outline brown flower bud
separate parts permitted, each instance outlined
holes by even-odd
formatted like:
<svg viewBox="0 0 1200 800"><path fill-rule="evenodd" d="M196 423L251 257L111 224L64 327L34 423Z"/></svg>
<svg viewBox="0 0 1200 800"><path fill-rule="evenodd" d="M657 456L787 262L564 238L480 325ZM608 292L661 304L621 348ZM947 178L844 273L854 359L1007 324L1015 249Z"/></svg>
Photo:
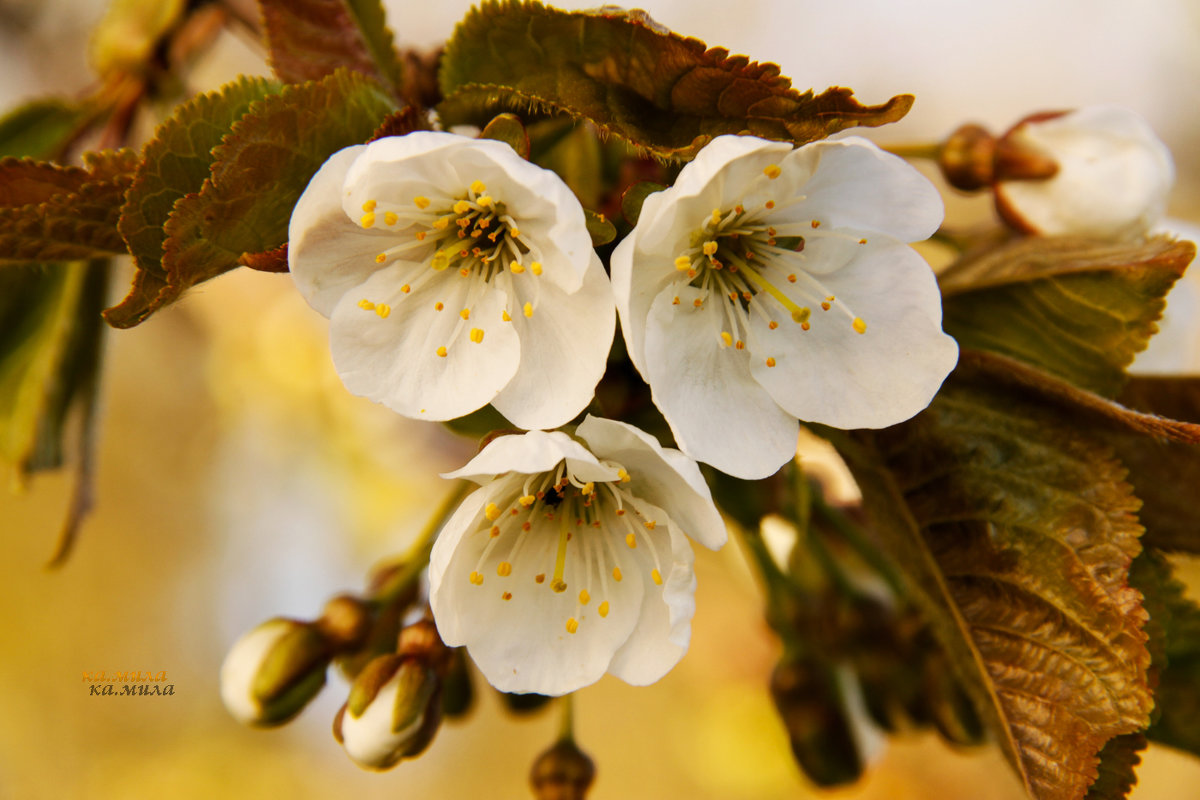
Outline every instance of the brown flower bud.
<svg viewBox="0 0 1200 800"><path fill-rule="evenodd" d="M595 776L594 762L571 739L562 739L535 759L530 772L530 782L537 800L584 800Z"/></svg>
<svg viewBox="0 0 1200 800"><path fill-rule="evenodd" d="M370 606L360 599L351 595L339 595L328 601L321 617L315 623L320 630L338 650L355 650L362 646L370 629L372 618Z"/></svg>
<svg viewBox="0 0 1200 800"><path fill-rule="evenodd" d="M950 185L963 191L974 191L990 185L993 179L996 139L983 126L968 124L956 129L942 146L938 162L945 178Z"/></svg>

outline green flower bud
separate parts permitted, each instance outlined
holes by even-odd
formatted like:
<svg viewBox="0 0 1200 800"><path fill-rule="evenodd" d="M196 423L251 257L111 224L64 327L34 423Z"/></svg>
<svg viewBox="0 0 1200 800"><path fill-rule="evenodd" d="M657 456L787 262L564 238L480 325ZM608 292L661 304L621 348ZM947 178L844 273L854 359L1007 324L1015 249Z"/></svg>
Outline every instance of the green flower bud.
<svg viewBox="0 0 1200 800"><path fill-rule="evenodd" d="M221 696L228 710L236 719L246 724L265 727L283 724L293 718L318 693L325 683L325 673L331 658L329 643L314 625L295 620L276 618L263 623L239 639L230 650L221 668Z"/></svg>
<svg viewBox="0 0 1200 800"><path fill-rule="evenodd" d="M334 722L334 734L351 758L363 768L382 770L395 766L400 760L420 754L431 742L441 722L440 699L441 681L435 669L423 658L393 654L378 657L366 665L353 684L348 701Z"/></svg>

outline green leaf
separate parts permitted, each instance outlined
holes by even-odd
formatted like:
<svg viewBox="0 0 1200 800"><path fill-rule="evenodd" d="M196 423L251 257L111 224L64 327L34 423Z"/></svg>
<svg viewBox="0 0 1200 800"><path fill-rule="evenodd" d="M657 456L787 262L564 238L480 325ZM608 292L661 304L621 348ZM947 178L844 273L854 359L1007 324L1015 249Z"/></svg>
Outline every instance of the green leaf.
<svg viewBox="0 0 1200 800"><path fill-rule="evenodd" d="M121 204L132 180L137 158L130 150L89 153L85 168L65 167L24 159L0 158L0 260L44 262L88 258L123 253L127 250L117 228Z"/></svg>
<svg viewBox="0 0 1200 800"><path fill-rule="evenodd" d="M1115 737L1106 744L1100 753L1098 770L1099 776L1089 789L1085 800L1124 800L1137 781L1135 769L1141 762L1141 753L1147 745L1146 737L1139 732Z"/></svg>
<svg viewBox="0 0 1200 800"><path fill-rule="evenodd" d="M480 138L502 141L510 145L517 154L526 159L530 159L530 139L525 127L521 120L515 114L504 113L496 116L484 127L480 134Z"/></svg>
<svg viewBox="0 0 1200 800"><path fill-rule="evenodd" d="M438 110L446 125L464 122L483 124L499 110L560 112L592 120L605 133L616 135L661 159L689 160L710 138L723 134L749 133L766 138L803 143L858 125L876 126L900 120L912 105L913 97L903 94L880 106L862 106L847 88L832 88L819 95L795 90L774 64L759 64L664 30L641 11L624 12L608 7L592 12L562 12L534 2L488 2L471 11L457 28L443 55L439 80L445 98Z"/></svg>
<svg viewBox="0 0 1200 800"><path fill-rule="evenodd" d="M1000 353L1028 363L1090 391L1113 397L1125 381L1124 371L1136 353L1145 348L1165 305L1164 297L1195 255L1195 244L1159 238L1143 243L1107 243L1067 237L1024 237L955 264L939 277L944 293L944 328L964 347Z"/></svg>
<svg viewBox="0 0 1200 800"><path fill-rule="evenodd" d="M635 226L640 216L641 210L646 198L652 194L667 188L665 185L651 181L639 181L626 189L621 198L621 207L622 213L626 220L631 226Z"/></svg>
<svg viewBox="0 0 1200 800"><path fill-rule="evenodd" d="M102 76L118 73L138 73L148 68L165 35L179 23L185 12L187 4L184 0L110 0L104 16L94 29L90 43L91 61L97 73Z"/></svg>
<svg viewBox="0 0 1200 800"><path fill-rule="evenodd" d="M373 78L395 95L401 83L401 67L395 51L392 33L385 25L385 11L380 0L260 0L270 65L277 76L286 83L301 83L324 78L343 67Z"/></svg>
<svg viewBox="0 0 1200 800"><path fill-rule="evenodd" d="M162 263L165 225L176 203L186 195L198 192L210 174L214 149L229 132L232 125L248 111L252 103L278 91L278 84L262 78L242 78L215 91L199 95L179 107L171 118L158 127L154 137L144 148L143 159L127 195L119 226L139 273L135 285L140 288L126 302L106 313L110 323L126 328L118 322L126 319L126 313L147 314L157 295L168 282Z"/></svg>
<svg viewBox="0 0 1200 800"><path fill-rule="evenodd" d="M1155 664L1158 674L1155 720L1146 733L1148 739L1200 755L1200 727L1196 724L1200 716L1200 607L1186 597L1184 587L1175 577L1167 560L1157 552L1149 551L1136 560L1131 577L1145 596L1145 604L1158 635L1160 652L1155 652Z"/></svg>
<svg viewBox="0 0 1200 800"><path fill-rule="evenodd" d="M367 140L396 105L377 83L358 74L342 70L318 82L293 85L253 103L213 151L211 172L199 189L176 200L165 226L162 265L165 277L152 270L140 270L132 292L121 305L106 312L106 319L116 327L132 327L166 304L178 298L187 288L237 267L244 256L274 250L286 241L291 210L313 174L334 151Z"/></svg>
<svg viewBox="0 0 1200 800"><path fill-rule="evenodd" d="M92 118L92 110L69 101L51 98L32 101L9 112L0 119L0 154L16 157L43 158L56 158L61 156L64 145L72 140Z"/></svg>
<svg viewBox="0 0 1200 800"><path fill-rule="evenodd" d="M998 743L1032 798L1039 800L1080 800L1097 776L1097 754L1111 738L1140 730L1147 724L1152 701L1146 675L1150 660L1139 593L1128 585L1128 566L1139 550L1138 502L1124 481L1124 470L1099 435L1072 410L1050 403L1021 385L995 380L968 365L957 370L928 409L906 424L838 441L855 474L881 550L902 572L908 594L919 601L989 733Z"/></svg>
<svg viewBox="0 0 1200 800"><path fill-rule="evenodd" d="M586 225L594 247L599 247L613 241L617 235L616 227L602 214L586 209L584 211Z"/></svg>

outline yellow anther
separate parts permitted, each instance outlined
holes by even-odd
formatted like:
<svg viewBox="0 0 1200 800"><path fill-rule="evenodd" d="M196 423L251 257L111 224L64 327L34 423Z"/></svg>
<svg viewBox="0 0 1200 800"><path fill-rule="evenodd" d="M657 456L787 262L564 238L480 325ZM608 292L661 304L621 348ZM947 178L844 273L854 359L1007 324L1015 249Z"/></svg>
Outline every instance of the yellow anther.
<svg viewBox="0 0 1200 800"><path fill-rule="evenodd" d="M477 585L481 585L483 582L483 575L477 571L472 571L469 576L469 580L471 584Z"/></svg>
<svg viewBox="0 0 1200 800"><path fill-rule="evenodd" d="M556 579L551 582L551 589L556 593L563 593L567 588L566 582L560 579Z"/></svg>
<svg viewBox="0 0 1200 800"><path fill-rule="evenodd" d="M439 346L436 351L436 355L443 358L447 357L448 352L446 346Z"/></svg>
<svg viewBox="0 0 1200 800"><path fill-rule="evenodd" d="M512 592L504 591L501 596L503 600L507 601L512 599Z"/></svg>
<svg viewBox="0 0 1200 800"><path fill-rule="evenodd" d="M861 238L858 242L861 245L865 245L869 241L865 238Z"/></svg>
<svg viewBox="0 0 1200 800"><path fill-rule="evenodd" d="M764 174L770 179L773 180L779 177L782 171L778 165L772 164L767 167L763 170Z"/></svg>
<svg viewBox="0 0 1200 800"><path fill-rule="evenodd" d="M796 283L797 279L797 275L795 274L790 274L787 276L787 280L791 283Z"/></svg>
<svg viewBox="0 0 1200 800"><path fill-rule="evenodd" d="M375 214L372 212L368 212L363 215L360 220L360 223L363 228L371 228L375 222Z"/></svg>
<svg viewBox="0 0 1200 800"><path fill-rule="evenodd" d="M442 217L434 222L433 227L439 230L443 230L449 226L450 217Z"/></svg>
<svg viewBox="0 0 1200 800"><path fill-rule="evenodd" d="M439 301L439 302L435 303L435 310L440 311L444 309L444 305L443 303Z"/></svg>
<svg viewBox="0 0 1200 800"><path fill-rule="evenodd" d="M802 322L804 323L801 323L801 330L806 331L810 330L810 323L806 322Z"/></svg>
<svg viewBox="0 0 1200 800"><path fill-rule="evenodd" d="M518 228L512 227L510 230L510 235L514 238L519 238L521 234Z"/></svg>
<svg viewBox="0 0 1200 800"><path fill-rule="evenodd" d="M775 320L771 320L768 325L769 330L774 330L778 328L778 324Z"/></svg>
<svg viewBox="0 0 1200 800"><path fill-rule="evenodd" d="M618 477L621 482L626 483L631 481L631 475L623 468L618 469Z"/></svg>
<svg viewBox="0 0 1200 800"><path fill-rule="evenodd" d="M359 301L358 306L362 309L370 311L375 309L375 304L367 299L363 299Z"/></svg>
<svg viewBox="0 0 1200 800"><path fill-rule="evenodd" d="M724 348L731 346L733 341L730 333L723 330L720 334Z"/></svg>
<svg viewBox="0 0 1200 800"><path fill-rule="evenodd" d="M544 573L536 574L534 579L536 583L540 584L544 582L546 577Z"/></svg>
<svg viewBox="0 0 1200 800"><path fill-rule="evenodd" d="M427 198L423 196L416 196L413 201L416 206L420 209L424 210L429 206L431 201Z"/></svg>
<svg viewBox="0 0 1200 800"><path fill-rule="evenodd" d="M655 520L647 520L644 524L647 529L651 530L655 530L657 524Z"/></svg>
<svg viewBox="0 0 1200 800"><path fill-rule="evenodd" d="M768 200L764 205L767 210L774 209L776 204L773 200Z"/></svg>
<svg viewBox="0 0 1200 800"><path fill-rule="evenodd" d="M822 310L827 311L831 308L831 304L830 303L826 301L822 301L820 305L821 305Z"/></svg>
<svg viewBox="0 0 1200 800"><path fill-rule="evenodd" d="M469 335L470 340L474 343L481 343L484 338L484 329L472 328Z"/></svg>
<svg viewBox="0 0 1200 800"><path fill-rule="evenodd" d="M389 316L391 309L388 304L378 304L375 309L377 315L381 318L386 318Z"/></svg>
<svg viewBox="0 0 1200 800"><path fill-rule="evenodd" d="M497 567L497 574L501 577L506 577L511 575L512 571L512 563L505 561L501 561Z"/></svg>
<svg viewBox="0 0 1200 800"><path fill-rule="evenodd" d="M662 585L663 581L660 571L656 568L651 571L651 576L655 584Z"/></svg>
<svg viewBox="0 0 1200 800"><path fill-rule="evenodd" d="M542 262L534 261L530 265L530 269L532 273L536 276L540 276L543 271L543 267L541 263Z"/></svg>
<svg viewBox="0 0 1200 800"><path fill-rule="evenodd" d="M506 322L511 322L511 316L507 310L502 310L502 320Z"/></svg>
<svg viewBox="0 0 1200 800"><path fill-rule="evenodd" d="M399 219L398 215L395 212L389 211L384 213L384 220L386 225L391 226L396 225Z"/></svg>
<svg viewBox="0 0 1200 800"><path fill-rule="evenodd" d="M776 367L776 360L772 357L768 357L765 362L767 367Z"/></svg>
<svg viewBox="0 0 1200 800"><path fill-rule="evenodd" d="M710 256L714 255L718 249L718 244L714 241L707 241L702 246L702 251L705 255Z"/></svg>
<svg viewBox="0 0 1200 800"><path fill-rule="evenodd" d="M510 266L511 271L515 274L520 274L525 271L525 267L518 262L513 261Z"/></svg>
<svg viewBox="0 0 1200 800"><path fill-rule="evenodd" d="M375 258L376 263L382 264L386 261L387 257L385 253L379 253Z"/></svg>
<svg viewBox="0 0 1200 800"><path fill-rule="evenodd" d="M530 318L533 316L534 310L532 305L529 301L524 304L523 311L525 318Z"/></svg>
<svg viewBox="0 0 1200 800"><path fill-rule="evenodd" d="M794 322L801 323L806 323L811 314L811 310L807 307L802 307L792 312L792 318Z"/></svg>
<svg viewBox="0 0 1200 800"><path fill-rule="evenodd" d="M364 202L362 206L362 210L367 213L372 212L376 209L377 204L375 200L371 199Z"/></svg>
<svg viewBox="0 0 1200 800"><path fill-rule="evenodd" d="M427 233L423 231L420 231L415 234L416 239L423 242L427 235Z"/></svg>
<svg viewBox="0 0 1200 800"><path fill-rule="evenodd" d="M855 317L852 323L853 328L857 333L862 334L866 333L867 326L864 320L861 319L861 318Z"/></svg>
<svg viewBox="0 0 1200 800"><path fill-rule="evenodd" d="M482 181L478 180L474 180L470 186L470 191L476 194L480 194L486 191L486 185Z"/></svg>
<svg viewBox="0 0 1200 800"><path fill-rule="evenodd" d="M579 600L580 604L585 605L591 600L590 595L587 589L582 589L579 594Z"/></svg>
<svg viewBox="0 0 1200 800"><path fill-rule="evenodd" d="M811 221L811 226L814 230L815 229L819 228L821 223L817 220L816 221L815 219Z"/></svg>
<svg viewBox="0 0 1200 800"><path fill-rule="evenodd" d="M460 276L465 278L469 276L470 270L466 268L459 269Z"/></svg>
<svg viewBox="0 0 1200 800"><path fill-rule="evenodd" d="M591 495L594 491L594 482L589 481L582 487L581 492L582 495L587 496Z"/></svg>
<svg viewBox="0 0 1200 800"><path fill-rule="evenodd" d="M455 214L464 214L471 209L471 203L466 200L459 200L453 205L452 209Z"/></svg>
<svg viewBox="0 0 1200 800"><path fill-rule="evenodd" d="M566 625L566 629L569 634L573 634L577 632L579 625L578 621L574 618L568 618Z"/></svg>
<svg viewBox="0 0 1200 800"><path fill-rule="evenodd" d="M493 538L499 537L501 533L501 528L497 525L493 525L490 531L490 536Z"/></svg>
<svg viewBox="0 0 1200 800"><path fill-rule="evenodd" d="M693 306L696 308L701 308L703 304L703 300L701 298L697 298L693 300Z"/></svg>
<svg viewBox="0 0 1200 800"><path fill-rule="evenodd" d="M460 317L464 320L468 320L470 317L470 308L465 308L460 311Z"/></svg>
<svg viewBox="0 0 1200 800"><path fill-rule="evenodd" d="M488 503L485 507L484 514L488 520L495 521L502 513L500 508L494 503Z"/></svg>
<svg viewBox="0 0 1200 800"><path fill-rule="evenodd" d="M742 340L738 340L735 344L735 349L740 350L744 350L745 346L744 342Z"/></svg>
<svg viewBox="0 0 1200 800"><path fill-rule="evenodd" d="M636 549L637 544L635 535L631 532L626 535L625 540L628 547L632 549Z"/></svg>
<svg viewBox="0 0 1200 800"><path fill-rule="evenodd" d="M608 616L609 610L609 605L608 601L603 601L598 608L598 614L603 618Z"/></svg>
<svg viewBox="0 0 1200 800"><path fill-rule="evenodd" d="M679 305L680 303L680 298L676 295L673 299L672 304L675 305Z"/></svg>
<svg viewBox="0 0 1200 800"><path fill-rule="evenodd" d="M534 504L536 501L536 496L531 494L529 495L522 496L517 500L521 505L527 508Z"/></svg>
<svg viewBox="0 0 1200 800"><path fill-rule="evenodd" d="M691 259L687 256L679 256L674 262L677 270L681 271L685 271L691 267Z"/></svg>
<svg viewBox="0 0 1200 800"><path fill-rule="evenodd" d="M620 567L613 567L612 574L615 581L620 582L622 579L622 573Z"/></svg>
<svg viewBox="0 0 1200 800"><path fill-rule="evenodd" d="M477 198L477 204L485 208L490 208L493 204L493 198L487 195L483 195Z"/></svg>
<svg viewBox="0 0 1200 800"><path fill-rule="evenodd" d="M722 216L720 209L714 208L711 214L711 222L715 225L721 222Z"/></svg>
<svg viewBox="0 0 1200 800"><path fill-rule="evenodd" d="M401 288L402 293L407 294L411 292L411 286L407 284L404 284Z"/></svg>
<svg viewBox="0 0 1200 800"><path fill-rule="evenodd" d="M614 512L618 516L624 516L626 512L624 508L619 508Z"/></svg>

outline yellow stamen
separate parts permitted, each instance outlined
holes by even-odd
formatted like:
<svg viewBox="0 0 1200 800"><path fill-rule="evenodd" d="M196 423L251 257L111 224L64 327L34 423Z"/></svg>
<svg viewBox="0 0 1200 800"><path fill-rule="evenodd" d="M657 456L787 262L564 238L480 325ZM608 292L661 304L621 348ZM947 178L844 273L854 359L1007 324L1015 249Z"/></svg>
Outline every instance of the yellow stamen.
<svg viewBox="0 0 1200 800"><path fill-rule="evenodd" d="M776 208L775 207L775 202L771 200L767 201L766 200L765 206L768 210Z"/></svg>
<svg viewBox="0 0 1200 800"><path fill-rule="evenodd" d="M377 314L380 318L386 318L389 316L391 309L388 304L378 304L375 310Z"/></svg>
<svg viewBox="0 0 1200 800"><path fill-rule="evenodd" d="M680 256L674 262L677 270L681 271L685 271L691 267L691 259L686 256Z"/></svg>
<svg viewBox="0 0 1200 800"><path fill-rule="evenodd" d="M656 526L656 520L648 520L644 523L646 528L650 530L654 530Z"/></svg>
<svg viewBox="0 0 1200 800"><path fill-rule="evenodd" d="M534 310L532 305L530 302L526 302L523 308L523 312L525 317L530 318L533 316Z"/></svg>
<svg viewBox="0 0 1200 800"><path fill-rule="evenodd" d="M448 352L446 346L439 346L436 351L436 355L443 358L447 357Z"/></svg>
<svg viewBox="0 0 1200 800"><path fill-rule="evenodd" d="M534 504L537 499L535 495L530 494L530 495L521 496L518 501L521 505L527 508Z"/></svg>
<svg viewBox="0 0 1200 800"><path fill-rule="evenodd" d="M422 210L426 209L430 204L431 201L427 198L423 196L416 196L413 201L418 208Z"/></svg>
<svg viewBox="0 0 1200 800"><path fill-rule="evenodd" d="M768 326L770 330L774 330L778 328L778 323L773 320L769 322Z"/></svg>
<svg viewBox="0 0 1200 800"><path fill-rule="evenodd" d="M731 346L733 342L732 337L730 333L723 330L720 334L722 340L722 344L725 348Z"/></svg>
<svg viewBox="0 0 1200 800"><path fill-rule="evenodd" d="M772 357L768 357L765 362L767 367L776 367L776 360Z"/></svg>
<svg viewBox="0 0 1200 800"><path fill-rule="evenodd" d="M515 274L520 274L525 271L525 267L518 262L514 261L510 266L511 271Z"/></svg>
<svg viewBox="0 0 1200 800"><path fill-rule="evenodd" d="M477 571L472 571L469 576L469 580L472 584L477 585L481 585L483 582L483 576Z"/></svg>
<svg viewBox="0 0 1200 800"><path fill-rule="evenodd" d="M530 269L535 276L540 276L543 271L543 267L541 263L537 261L533 261L530 266Z"/></svg>
<svg viewBox="0 0 1200 800"><path fill-rule="evenodd" d="M574 618L569 618L566 624L566 629L569 634L574 634L578 630L579 622Z"/></svg>
<svg viewBox="0 0 1200 800"><path fill-rule="evenodd" d="M493 204L493 200L490 196L484 195L479 197L478 197L476 202L482 207L486 208L490 208Z"/></svg>
<svg viewBox="0 0 1200 800"><path fill-rule="evenodd" d="M543 583L546 577L544 573L540 573L535 576L535 582L539 584Z"/></svg>
<svg viewBox="0 0 1200 800"><path fill-rule="evenodd" d="M436 305L434 306L436 311L440 311L444 309L444 304L440 301L434 304Z"/></svg>
<svg viewBox="0 0 1200 800"><path fill-rule="evenodd" d="M628 547L632 549L636 549L637 544L635 535L631 532L626 535L625 540Z"/></svg>
<svg viewBox="0 0 1200 800"><path fill-rule="evenodd" d="M511 575L512 571L512 563L505 561L501 561L497 567L497 574L501 577L506 577Z"/></svg>
<svg viewBox="0 0 1200 800"><path fill-rule="evenodd" d="M702 246L702 251L705 255L710 256L714 255L718 249L718 244L714 241L707 241Z"/></svg>
<svg viewBox="0 0 1200 800"><path fill-rule="evenodd" d="M398 215L393 212L389 211L385 212L384 219L386 225L390 226L394 226L398 221Z"/></svg>
<svg viewBox="0 0 1200 800"><path fill-rule="evenodd" d="M811 221L811 226L814 230L815 229L819 228L821 223L817 220L816 221L815 219Z"/></svg>
<svg viewBox="0 0 1200 800"><path fill-rule="evenodd" d="M476 180L471 183L470 187L470 191L476 194L480 194L486 191L486 186L481 180Z"/></svg>
<svg viewBox="0 0 1200 800"><path fill-rule="evenodd" d="M609 610L609 605L608 601L603 601L598 608L598 614L603 618L608 616Z"/></svg>
<svg viewBox="0 0 1200 800"><path fill-rule="evenodd" d="M631 477L627 471L623 468L618 469L618 477L621 482L626 483L631 481Z"/></svg>
<svg viewBox="0 0 1200 800"><path fill-rule="evenodd" d="M506 322L511 322L511 316L507 310L502 310L502 320Z"/></svg>
<svg viewBox="0 0 1200 800"><path fill-rule="evenodd" d="M715 225L720 223L722 216L719 208L714 208L711 215L711 222Z"/></svg>
<svg viewBox="0 0 1200 800"><path fill-rule="evenodd" d="M406 284L401 287L401 289L402 293L406 294L410 293L411 289L410 285Z"/></svg>
<svg viewBox="0 0 1200 800"><path fill-rule="evenodd" d="M867 327L866 323L860 318L856 317L852 323L853 328L857 333L861 334L865 334Z"/></svg>
<svg viewBox="0 0 1200 800"><path fill-rule="evenodd" d="M782 170L777 164L771 164L763 170L764 174L771 180L777 179L781 174Z"/></svg>
<svg viewBox="0 0 1200 800"><path fill-rule="evenodd" d="M507 591L501 594L501 596L503 600L507 601L512 599L512 593Z"/></svg>
<svg viewBox="0 0 1200 800"><path fill-rule="evenodd" d="M622 573L619 567L613 567L612 574L615 581L620 582L622 579Z"/></svg>
<svg viewBox="0 0 1200 800"><path fill-rule="evenodd" d="M484 330L478 328L474 328L470 330L469 338L474 343L481 343L484 338Z"/></svg>
<svg viewBox="0 0 1200 800"><path fill-rule="evenodd" d="M662 585L663 581L660 571L656 568L651 571L651 576L655 584Z"/></svg>
<svg viewBox="0 0 1200 800"><path fill-rule="evenodd" d="M369 212L361 216L360 223L363 228L371 228L375 222L375 215L373 212Z"/></svg>
<svg viewBox="0 0 1200 800"><path fill-rule="evenodd" d="M361 309L370 311L375 309L375 304L367 299L363 299L359 301L358 305Z"/></svg>
<svg viewBox="0 0 1200 800"><path fill-rule="evenodd" d="M582 589L579 594L579 600L580 604L585 605L591 600L590 595L587 589Z"/></svg>
<svg viewBox="0 0 1200 800"><path fill-rule="evenodd" d="M470 202L466 200L459 200L453 205L452 209L455 214L464 214L470 210L471 206Z"/></svg>
<svg viewBox="0 0 1200 800"><path fill-rule="evenodd" d="M376 263L382 264L386 261L387 257L385 253L379 253L375 258Z"/></svg>
<svg viewBox="0 0 1200 800"><path fill-rule="evenodd" d="M460 317L464 320L468 320L470 317L470 308L465 308L460 311Z"/></svg>
<svg viewBox="0 0 1200 800"><path fill-rule="evenodd" d="M485 507L484 514L488 520L495 521L502 513L499 507L494 503L488 503Z"/></svg>
<svg viewBox="0 0 1200 800"><path fill-rule="evenodd" d="M362 208L363 211L368 213L374 211L377 205L375 200L371 199L363 203Z"/></svg>

